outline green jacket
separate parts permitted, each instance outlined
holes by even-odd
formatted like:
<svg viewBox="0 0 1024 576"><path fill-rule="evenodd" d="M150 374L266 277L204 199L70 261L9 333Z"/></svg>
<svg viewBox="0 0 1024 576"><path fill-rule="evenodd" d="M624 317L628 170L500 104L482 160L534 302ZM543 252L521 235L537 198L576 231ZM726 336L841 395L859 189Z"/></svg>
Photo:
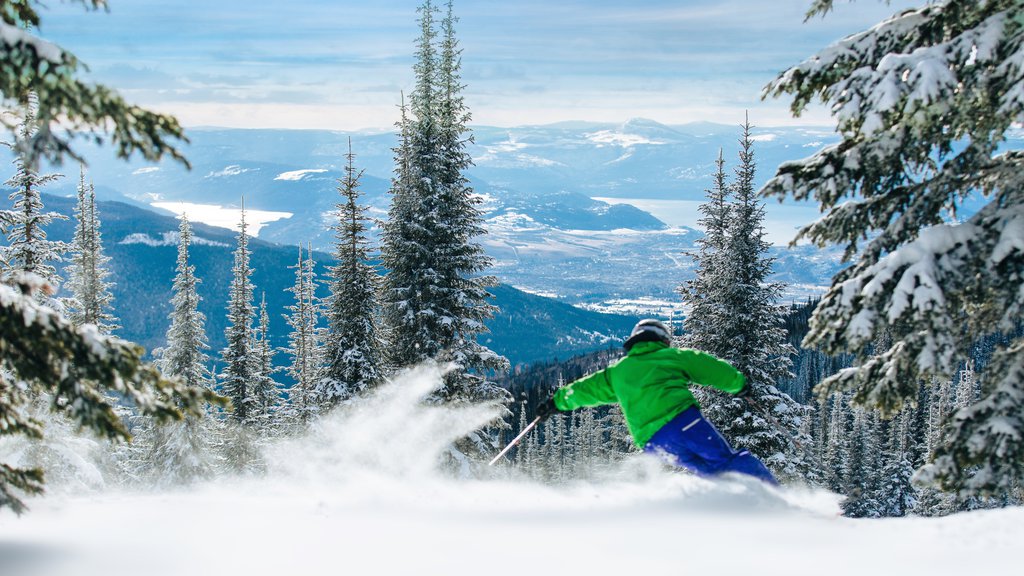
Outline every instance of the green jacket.
<svg viewBox="0 0 1024 576"><path fill-rule="evenodd" d="M697 403L689 388L692 383L711 386L730 393L739 392L745 385L745 376L726 362L705 353L689 349L672 348L661 342L639 342L632 347L627 356L606 368L575 381L557 390L554 395L554 403L560 410L567 411L583 407L619 403L635 443L642 448L659 429L680 413Z"/></svg>

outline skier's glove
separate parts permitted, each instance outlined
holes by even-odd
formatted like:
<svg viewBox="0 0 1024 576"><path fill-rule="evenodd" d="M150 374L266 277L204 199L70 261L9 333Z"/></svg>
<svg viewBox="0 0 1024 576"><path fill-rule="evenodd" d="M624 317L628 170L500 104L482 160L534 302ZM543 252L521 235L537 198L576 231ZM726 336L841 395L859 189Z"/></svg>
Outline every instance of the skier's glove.
<svg viewBox="0 0 1024 576"><path fill-rule="evenodd" d="M738 392L734 393L737 398L749 398L753 389L749 383L745 383L743 388L741 388Z"/></svg>
<svg viewBox="0 0 1024 576"><path fill-rule="evenodd" d="M536 416L540 418L542 422L552 415L560 411L554 402L553 398L549 398L542 402L536 407L535 412Z"/></svg>

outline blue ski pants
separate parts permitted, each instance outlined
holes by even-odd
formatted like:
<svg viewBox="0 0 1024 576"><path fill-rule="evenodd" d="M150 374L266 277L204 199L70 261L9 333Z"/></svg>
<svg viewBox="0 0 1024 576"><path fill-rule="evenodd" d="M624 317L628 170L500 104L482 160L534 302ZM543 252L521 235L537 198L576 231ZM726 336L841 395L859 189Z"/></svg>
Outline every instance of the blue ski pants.
<svg viewBox="0 0 1024 576"><path fill-rule="evenodd" d="M644 448L645 452L654 454L673 465L685 468L703 476L712 476L729 472L751 475L774 486L779 483L761 461L745 449L734 450L714 426L706 420L697 407L693 406L679 414L654 434Z"/></svg>

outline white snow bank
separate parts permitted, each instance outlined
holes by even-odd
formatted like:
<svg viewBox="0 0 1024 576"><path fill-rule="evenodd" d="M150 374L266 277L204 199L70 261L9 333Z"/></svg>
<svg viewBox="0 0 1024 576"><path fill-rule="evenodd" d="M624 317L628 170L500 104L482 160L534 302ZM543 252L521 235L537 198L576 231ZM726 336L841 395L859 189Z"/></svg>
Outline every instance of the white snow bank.
<svg viewBox="0 0 1024 576"><path fill-rule="evenodd" d="M421 406L416 400L440 382L440 371L427 367L402 377L365 403L327 418L309 437L280 445L270 451L271 470L266 478L214 482L189 490L151 494L109 494L87 498L32 500L32 510L23 519L0 513L0 573L23 576L260 575L299 574L305 576L355 574L521 575L528 572L587 574L782 574L842 576L902 572L920 574L997 574L1014 570L1024 529L1024 511L1018 509L978 512L941 519L853 520L838 517L833 494L790 488L779 491L750 480L709 481L666 471L642 456L627 462L602 481L554 488L512 479L499 468L499 479L453 480L434 472L433 462L449 442L491 416L487 409L453 410ZM908 557L908 550L928 550Z"/></svg>
<svg viewBox="0 0 1024 576"><path fill-rule="evenodd" d="M303 179L307 175L327 172L327 169L305 169L303 170L289 171L277 175L273 180L284 181L298 181Z"/></svg>
<svg viewBox="0 0 1024 576"><path fill-rule="evenodd" d="M620 147L630 147L640 145L662 145L667 143L664 141L654 140L642 135L623 133L610 130L603 130L585 134L586 138L591 141L600 144L612 145Z"/></svg>

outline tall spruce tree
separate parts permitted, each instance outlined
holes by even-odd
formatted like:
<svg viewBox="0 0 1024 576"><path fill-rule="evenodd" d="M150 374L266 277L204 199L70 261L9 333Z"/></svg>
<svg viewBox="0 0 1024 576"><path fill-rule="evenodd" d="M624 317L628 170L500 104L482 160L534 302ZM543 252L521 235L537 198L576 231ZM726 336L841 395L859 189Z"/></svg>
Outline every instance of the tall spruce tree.
<svg viewBox="0 0 1024 576"><path fill-rule="evenodd" d="M748 449L762 459L771 470L782 477L797 477L806 466L800 446L810 443L810 437L801 434L802 422L808 411L776 388L775 381L789 376L790 355L796 352L788 343L783 323L785 309L777 304L782 288L781 284L768 282L773 263L763 227L764 209L753 187L756 167L750 123L746 121L743 127L735 182L727 191L720 154L714 188L708 191L709 202L701 209L710 232L701 247L697 277L683 293L694 306L685 325L692 333L685 338L701 349L731 363L746 376L752 393L744 400L715 390L701 390L701 398L706 414L732 443ZM726 205L725 198L729 191L731 200Z"/></svg>
<svg viewBox="0 0 1024 576"><path fill-rule="evenodd" d="M7 237L8 245L0 247L0 269L6 278L19 273L36 274L54 289L61 283L54 263L60 262L68 247L67 243L48 240L45 227L57 219L67 219L61 214L45 211L40 195L40 188L62 176L58 174L39 174L36 160L18 152L18 142L32 141L36 137L35 120L35 102L33 98L23 109L24 116L14 144L6 144L16 152L14 156L15 174L4 183L15 190L8 196L13 202L12 210L0 210L0 229ZM41 290L36 293L37 300L59 307L59 303L49 297Z"/></svg>
<svg viewBox="0 0 1024 576"><path fill-rule="evenodd" d="M77 191L78 201L75 212L76 226L70 249L72 256L67 272L68 276L67 287L71 294L63 303L69 318L74 325L93 324L103 333L108 334L119 328L113 309L112 283L107 281L110 258L104 254L93 185L85 183L85 173L83 165L80 169L80 179Z"/></svg>
<svg viewBox="0 0 1024 576"><path fill-rule="evenodd" d="M197 309L200 299L197 289L199 281L195 274L195 266L191 264L189 252L192 234L187 215L182 215L179 227L176 275L173 281L171 323L166 335L167 346L154 352L157 357L156 365L164 376L179 380L188 387L200 390L212 389L215 384L209 366L209 358L205 351L209 349L208 340L205 330L205 315ZM144 443L148 444L145 473L158 484L180 484L207 477L211 474L213 464L210 458L210 438L214 425L207 413L189 416L182 421L154 428L148 420L142 423Z"/></svg>
<svg viewBox="0 0 1024 576"><path fill-rule="evenodd" d="M820 391L852 390L858 403L876 406L889 416L916 397L918 381L950 376L973 338L995 332L1010 335L979 376L986 394L980 400L956 413L951 436L923 477L964 495L1011 491L1024 477L1024 338L1013 335L1023 313L1024 260L1019 223L1024 190L1019 184L1024 152L1000 149L1010 127L1024 121L1024 4L1017 0L974 1L952 0L902 12L867 30L850 36L785 72L765 88L766 95L792 94L795 116L817 99L833 111L842 140L804 160L783 164L764 190L767 195L817 200L827 216L802 230L799 237L820 245L842 243L853 264L839 273L815 312L805 343L831 353L860 353L863 362L823 381ZM876 328L888 325L892 331L892 345L871 358L868 348ZM955 221L946 218L980 197L989 203ZM833 1L818 0L808 16L827 13Z"/></svg>
<svg viewBox="0 0 1024 576"><path fill-rule="evenodd" d="M462 95L461 52L454 28L458 18L454 15L453 0L447 1L445 18L441 21L437 92L438 118L437 122L438 138L437 172L440 191L440 219L447 238L442 238L442 261L448 260L443 282L449 287L442 294L442 305L454 320L452 341L446 348L445 359L456 363L461 368L447 377L445 394L448 399L467 401L497 401L508 404L512 399L504 390L486 378L487 371L508 371L509 361L478 342L478 336L487 332L485 322L493 317L498 308L491 303L493 297L487 290L499 283L494 276L478 276L494 263L477 239L486 233L479 205L481 201L470 186L465 173L473 164L467 145L474 140L468 126L471 115Z"/></svg>
<svg viewBox="0 0 1024 576"><path fill-rule="evenodd" d="M318 330L319 312L315 292L314 260L310 249L307 257L303 257L303 250L300 245L298 252L298 260L294 266L296 281L295 285L287 290L293 293L294 303L286 308L291 312L285 318L292 330L289 336L289 345L284 351L293 358L287 370L294 383L289 393L292 417L302 424L308 423L311 417L320 413L326 404L320 380L321 356L319 352L320 342Z"/></svg>
<svg viewBox="0 0 1024 576"><path fill-rule="evenodd" d="M171 323L167 333L167 346L161 351L158 366L163 374L181 379L187 385L194 388L213 388L213 378L209 368L209 358L205 351L209 349L208 339L205 330L206 317L198 308L201 298L198 293L199 278L195 276L195 267L190 260L190 251L192 231L187 215L183 214L179 226L177 264L172 289L172 311L170 315Z"/></svg>
<svg viewBox="0 0 1024 576"><path fill-rule="evenodd" d="M417 42L416 85L408 112L404 107L400 129L400 143L396 150L396 170L392 185L392 206L384 229L382 259L389 272L385 280L383 304L390 331L389 349L393 366L405 367L427 360L455 362L458 368L448 376L439 396L446 401L508 400L502 390L481 376L488 370L506 369L507 361L478 343L476 337L487 330L483 322L495 313L487 290L494 278L475 276L491 263L473 238L483 231L481 216L463 171L472 163L467 151L469 113L461 99L460 66L451 3L442 26L441 46L437 47L436 6L428 0L419 9L421 35Z"/></svg>
<svg viewBox="0 0 1024 576"><path fill-rule="evenodd" d="M720 148L717 161L713 187L705 190L707 200L698 207L702 215L698 222L705 234L697 242L700 251L695 255L696 265L695 277L679 287L683 302L690 310L684 320L684 333L681 339L684 346L709 352L713 354L728 350L728 336L721 328L725 322L726 309L724 288L729 280L726 276L728 269L725 262L730 216L730 187L727 181L723 154Z"/></svg>
<svg viewBox="0 0 1024 576"><path fill-rule="evenodd" d="M254 413L253 399L251 385L254 379L252 356L252 333L255 316L253 301L254 287L252 283L247 229L243 199L240 220L240 228L237 247L234 253L234 263L229 291L228 312L228 325L225 331L227 346L221 351L221 359L224 364L224 368L220 376L222 393L231 400L233 406L232 417L236 423L251 424L251 417Z"/></svg>
<svg viewBox="0 0 1024 576"><path fill-rule="evenodd" d="M262 293L261 299L258 324L254 330L252 342L252 367L253 379L250 393L253 400L253 413L252 417L256 426L265 434L275 431L278 423L277 419L281 398L277 383L272 376L276 371L273 363L274 351L271 343L270 326L270 319L267 309L266 294Z"/></svg>
<svg viewBox="0 0 1024 576"><path fill-rule="evenodd" d="M383 346L378 325L380 276L375 265L371 263L369 241L366 235L370 226L365 206L359 204L359 181L363 171L356 171L350 138L344 177L339 182L338 191L343 200L336 206L338 213L338 222L334 227L336 244L335 255L337 264L330 269L330 294L327 305L328 332L326 345L324 375L319 387L328 406L333 406L354 395L362 393L376 385L383 377Z"/></svg>

